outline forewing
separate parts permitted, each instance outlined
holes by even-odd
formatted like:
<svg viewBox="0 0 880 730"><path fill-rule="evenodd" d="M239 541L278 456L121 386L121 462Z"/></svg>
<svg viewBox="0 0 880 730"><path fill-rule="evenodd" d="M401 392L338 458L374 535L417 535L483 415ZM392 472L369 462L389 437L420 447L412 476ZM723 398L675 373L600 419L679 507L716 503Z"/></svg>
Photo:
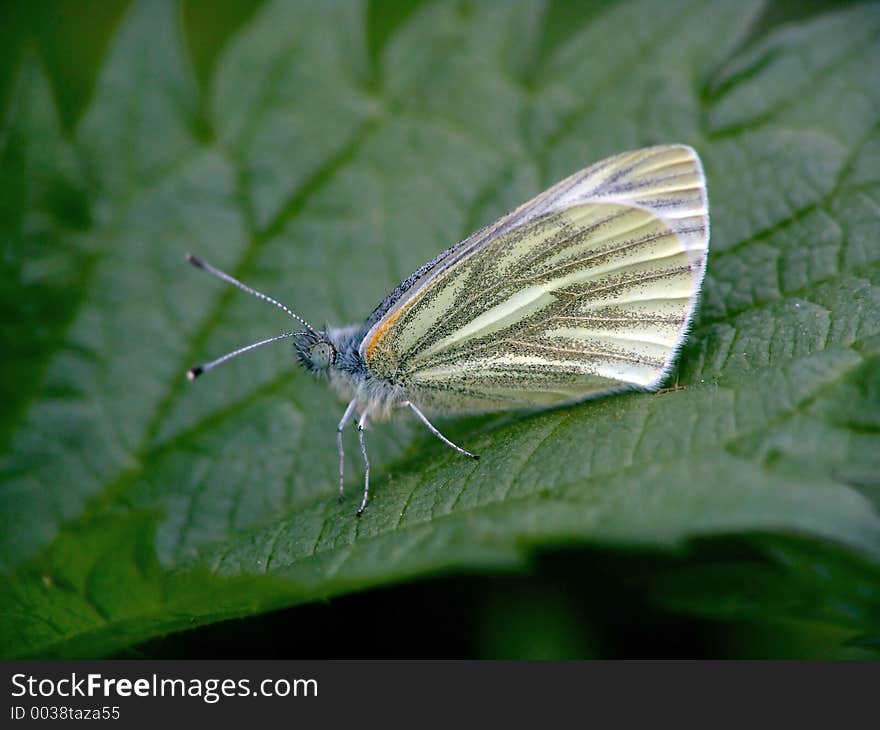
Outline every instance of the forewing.
<svg viewBox="0 0 880 730"><path fill-rule="evenodd" d="M665 145L614 156L574 175L453 248L421 270L412 286L399 292L361 342L361 351L374 375L402 383L428 407L460 411L523 406L542 406L575 400L626 386L653 388L663 379L685 334L703 278L708 241L708 217L704 180L697 155L689 147Z"/></svg>

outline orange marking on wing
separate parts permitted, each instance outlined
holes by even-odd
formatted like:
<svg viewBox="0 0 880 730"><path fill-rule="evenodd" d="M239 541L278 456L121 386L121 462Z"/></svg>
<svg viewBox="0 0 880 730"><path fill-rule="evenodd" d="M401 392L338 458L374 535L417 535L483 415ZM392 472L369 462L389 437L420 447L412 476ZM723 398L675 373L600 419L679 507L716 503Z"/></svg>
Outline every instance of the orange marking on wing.
<svg viewBox="0 0 880 730"><path fill-rule="evenodd" d="M370 358L373 350L384 332L408 307L405 305L387 319L377 330L368 344L366 350L366 359Z"/></svg>

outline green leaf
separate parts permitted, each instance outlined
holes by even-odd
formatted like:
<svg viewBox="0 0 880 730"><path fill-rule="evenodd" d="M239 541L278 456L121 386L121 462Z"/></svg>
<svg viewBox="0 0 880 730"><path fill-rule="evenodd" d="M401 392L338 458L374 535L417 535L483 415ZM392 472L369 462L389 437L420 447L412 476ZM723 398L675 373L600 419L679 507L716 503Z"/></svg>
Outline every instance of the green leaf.
<svg viewBox="0 0 880 730"><path fill-rule="evenodd" d="M162 633L441 571L519 566L548 546L594 543L670 550L703 536L800 535L840 579L827 583L829 592L880 579L880 86L879 6L860 5L754 33L763 9L759 2L622 2L562 24L543 3L422 3L380 31L363 3L267 3L230 39L204 89L197 84L173 2L135 2L118 29L74 136L62 133L49 84L33 56L23 61L0 140L4 405L0 423L0 571L0 654L7 656L102 656ZM192 250L289 303L313 322L358 322L403 277L451 243L578 168L622 149L679 141L698 148L708 173L714 232L702 306L669 393L623 395L544 413L445 421L449 437L484 456L478 464L460 458L409 421L377 426L370 433L375 497L361 520L335 498L335 426L342 408L324 386L295 368L288 347L260 351L187 386L185 368L286 326L284 317L185 266L183 254ZM855 623L824 612L852 633L880 635L875 599ZM758 544L789 571L803 573L822 560L785 560L770 538ZM662 600L703 610L712 600L672 587ZM350 440L347 489L359 495L361 468Z"/></svg>

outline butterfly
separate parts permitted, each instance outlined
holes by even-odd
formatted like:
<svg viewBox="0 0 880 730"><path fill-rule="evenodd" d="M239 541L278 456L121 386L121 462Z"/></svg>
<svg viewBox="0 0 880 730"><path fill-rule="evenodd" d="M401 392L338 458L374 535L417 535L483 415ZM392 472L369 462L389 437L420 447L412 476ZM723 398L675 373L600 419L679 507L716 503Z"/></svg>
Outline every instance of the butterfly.
<svg viewBox="0 0 880 730"><path fill-rule="evenodd" d="M663 145L618 154L579 171L430 260L389 293L363 324L317 330L281 302L248 286L190 253L186 256L193 265L283 310L299 324L296 329L243 347L187 372L190 380L237 356L272 342L291 337L298 363L313 375L326 379L347 404L337 429L340 500L343 495L344 467L343 430L354 418L365 468L363 494L357 514L361 516L369 500L370 466L364 437L368 422L383 420L402 410L411 412L442 442L467 458L479 458L442 435L425 414L547 408L629 389L656 389L669 373L692 320L705 272L709 238L708 200L701 163L694 149L683 145Z"/></svg>

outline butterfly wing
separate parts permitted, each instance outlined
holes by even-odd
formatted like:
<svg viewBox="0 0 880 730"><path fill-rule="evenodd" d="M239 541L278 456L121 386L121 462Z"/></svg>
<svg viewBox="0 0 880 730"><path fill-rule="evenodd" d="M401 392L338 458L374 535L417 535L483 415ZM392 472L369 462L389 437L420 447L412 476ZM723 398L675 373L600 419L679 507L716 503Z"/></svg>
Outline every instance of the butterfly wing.
<svg viewBox="0 0 880 730"><path fill-rule="evenodd" d="M463 412L515 407L539 407L568 402L626 387L655 388L669 370L692 317L705 270L709 229L705 182L698 156L687 146L658 146L613 156L571 176L427 264L390 295L371 318L359 349L374 376L402 384L412 399L431 409Z"/></svg>

